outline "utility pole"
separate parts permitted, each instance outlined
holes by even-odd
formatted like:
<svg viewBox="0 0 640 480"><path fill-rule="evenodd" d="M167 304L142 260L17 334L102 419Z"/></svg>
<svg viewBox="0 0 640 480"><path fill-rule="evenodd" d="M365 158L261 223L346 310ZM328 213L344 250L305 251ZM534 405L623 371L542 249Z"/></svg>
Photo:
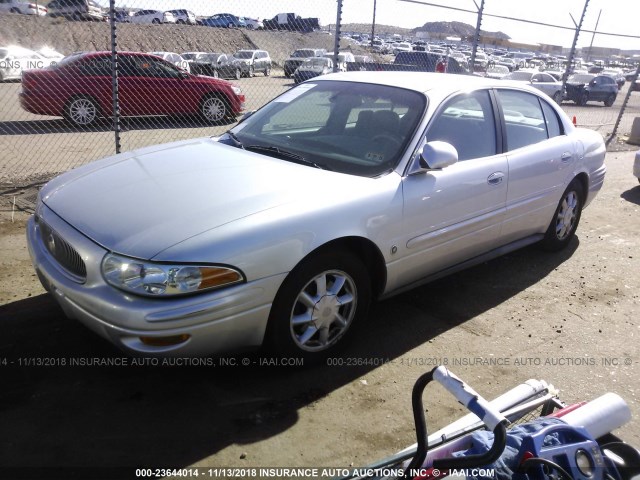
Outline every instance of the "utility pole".
<svg viewBox="0 0 640 480"><path fill-rule="evenodd" d="M593 44L599 22L602 11L602 8L599 12L597 19L589 48L589 53L586 59L586 61L591 61L592 51Z"/></svg>
<svg viewBox="0 0 640 480"><path fill-rule="evenodd" d="M572 20L576 26L576 29L572 46L569 55L567 62L567 66L563 74L562 81L562 92L564 92L566 88L566 83L570 72L572 68L578 39L586 13L589 4L589 0L586 0L582 14L578 25L570 14Z"/></svg>
<svg viewBox="0 0 640 480"><path fill-rule="evenodd" d="M374 0L373 15L372 27L371 40L370 44L373 49L373 43L375 35L376 12L376 6L377 0Z"/></svg>
<svg viewBox="0 0 640 480"><path fill-rule="evenodd" d="M475 35L472 47L472 52L470 62L471 73L473 73L475 69L475 61L477 49L480 37L482 18L484 7L485 0L481 0L480 7L474 0L474 4L475 4L478 10L478 14Z"/></svg>

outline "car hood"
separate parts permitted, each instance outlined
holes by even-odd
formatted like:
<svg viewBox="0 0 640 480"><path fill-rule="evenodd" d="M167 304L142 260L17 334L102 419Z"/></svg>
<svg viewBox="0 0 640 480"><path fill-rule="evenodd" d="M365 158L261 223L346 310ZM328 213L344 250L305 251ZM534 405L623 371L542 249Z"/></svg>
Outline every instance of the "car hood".
<svg viewBox="0 0 640 480"><path fill-rule="evenodd" d="M293 202L313 204L323 190L347 192L357 190L358 181L371 183L370 179L321 170L249 152L208 139L199 139L152 147L108 158L68 172L48 183L41 192L42 201L67 223L108 250L137 258L150 259L170 247L204 232L252 215Z"/></svg>

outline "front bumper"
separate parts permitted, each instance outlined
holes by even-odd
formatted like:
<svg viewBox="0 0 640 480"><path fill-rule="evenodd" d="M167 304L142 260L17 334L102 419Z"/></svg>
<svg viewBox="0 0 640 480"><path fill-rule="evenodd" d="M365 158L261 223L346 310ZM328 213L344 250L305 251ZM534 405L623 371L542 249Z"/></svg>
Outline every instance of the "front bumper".
<svg viewBox="0 0 640 480"><path fill-rule="evenodd" d="M68 317L79 321L123 350L133 354L172 356L201 356L258 347L262 344L272 301L286 274L278 275L211 292L175 298L149 298L129 294L108 285L102 277L100 264L107 251L71 227L45 206L38 208L39 220L32 216L27 225L27 243L34 267L43 286L54 297ZM86 265L86 279L82 280L69 274L53 257L44 245L40 234L41 222L45 223L72 247L76 250ZM167 338L187 334L188 340L174 345L152 346L142 341L141 337Z"/></svg>

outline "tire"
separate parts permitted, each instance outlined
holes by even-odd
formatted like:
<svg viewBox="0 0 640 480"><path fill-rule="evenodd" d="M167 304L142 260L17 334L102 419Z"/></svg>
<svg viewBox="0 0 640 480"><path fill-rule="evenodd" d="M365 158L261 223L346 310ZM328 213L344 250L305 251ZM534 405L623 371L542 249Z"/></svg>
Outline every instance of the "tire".
<svg viewBox="0 0 640 480"><path fill-rule="evenodd" d="M327 252L315 255L303 261L291 271L281 286L274 300L270 314L267 335L267 346L275 355L289 355L303 357L306 362L317 362L338 351L353 335L358 324L366 316L371 299L371 287L368 271L361 261L354 256L345 252Z"/></svg>
<svg viewBox="0 0 640 480"><path fill-rule="evenodd" d="M184 20L180 19L175 22L178 24L186 24L186 22Z"/></svg>
<svg viewBox="0 0 640 480"><path fill-rule="evenodd" d="M611 107L614 103L616 99L616 95L614 94L610 94L604 102L604 105L607 107Z"/></svg>
<svg viewBox="0 0 640 480"><path fill-rule="evenodd" d="M235 27L235 25L231 22L227 25L227 29L228 28L230 29Z"/></svg>
<svg viewBox="0 0 640 480"><path fill-rule="evenodd" d="M251 78L255 76L255 70L253 65L251 65L248 67L248 71L247 76Z"/></svg>
<svg viewBox="0 0 640 480"><path fill-rule="evenodd" d="M236 68L234 75L234 76L236 80L240 80L242 75L241 72L242 71L238 68Z"/></svg>
<svg viewBox="0 0 640 480"><path fill-rule="evenodd" d="M94 124L100 115L99 108L94 99L87 96L79 96L71 99L65 107L64 114L64 118L75 126L80 127L86 127Z"/></svg>
<svg viewBox="0 0 640 480"><path fill-rule="evenodd" d="M555 211L549 226L541 243L542 248L547 251L558 251L563 249L571 242L579 223L584 202L585 192L582 184L579 180L574 179L564 192Z"/></svg>
<svg viewBox="0 0 640 480"><path fill-rule="evenodd" d="M154 24L159 24L162 22L157 18L153 18L151 23Z"/></svg>
<svg viewBox="0 0 640 480"><path fill-rule="evenodd" d="M265 69L264 74L264 76L270 76L271 71L271 67L269 66L268 65Z"/></svg>
<svg viewBox="0 0 640 480"><path fill-rule="evenodd" d="M589 99L589 94L586 92L582 92L584 93L581 93L578 99L577 104L580 106L585 106L587 103Z"/></svg>
<svg viewBox="0 0 640 480"><path fill-rule="evenodd" d="M209 123L220 124L226 119L229 114L229 108L227 102L220 96L213 94L209 94L202 99L200 106L200 116Z"/></svg>
<svg viewBox="0 0 640 480"><path fill-rule="evenodd" d="M82 21L82 14L81 16L80 12L74 12L72 16L72 19L75 21Z"/></svg>
<svg viewBox="0 0 640 480"><path fill-rule="evenodd" d="M254 30L255 28L253 24L247 24L246 28L249 30Z"/></svg>
<svg viewBox="0 0 640 480"><path fill-rule="evenodd" d="M553 100L559 105L563 104L562 103L563 97L562 92L558 91L553 96Z"/></svg>
<svg viewBox="0 0 640 480"><path fill-rule="evenodd" d="M11 8L10 13L19 14L23 13L19 10L20 9L13 7L15 8Z"/></svg>

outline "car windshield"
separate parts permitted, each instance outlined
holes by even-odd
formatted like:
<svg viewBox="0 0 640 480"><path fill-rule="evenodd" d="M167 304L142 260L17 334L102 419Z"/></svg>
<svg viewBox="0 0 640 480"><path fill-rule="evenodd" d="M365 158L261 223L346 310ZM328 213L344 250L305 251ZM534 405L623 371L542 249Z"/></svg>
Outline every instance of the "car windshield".
<svg viewBox="0 0 640 480"><path fill-rule="evenodd" d="M304 58L313 57L316 55L315 54L314 50L296 50L292 55L293 58Z"/></svg>
<svg viewBox="0 0 640 480"><path fill-rule="evenodd" d="M234 54L234 57L240 59L251 59L253 55L253 52L249 51L239 51Z"/></svg>
<svg viewBox="0 0 640 480"><path fill-rule="evenodd" d="M262 150L266 148L304 158L305 162L338 172L369 177L378 176L396 167L424 111L427 100L421 93L396 87L364 83L348 83L336 81L317 81L302 84L283 94L232 129L236 139L248 150ZM228 141L237 147L241 144ZM227 143L223 135L222 142Z"/></svg>
<svg viewBox="0 0 640 480"><path fill-rule="evenodd" d="M182 55L183 59L188 60L194 60L201 59L207 56L205 55L207 54L199 53L183 53Z"/></svg>
<svg viewBox="0 0 640 480"><path fill-rule="evenodd" d="M590 81L596 77L592 75L577 74L579 75L574 75L570 77L568 81L572 83L581 83L588 84Z"/></svg>
<svg viewBox="0 0 640 480"><path fill-rule="evenodd" d="M210 62L217 62L219 58L223 54L217 53L211 53L200 56L198 59L199 60Z"/></svg>

